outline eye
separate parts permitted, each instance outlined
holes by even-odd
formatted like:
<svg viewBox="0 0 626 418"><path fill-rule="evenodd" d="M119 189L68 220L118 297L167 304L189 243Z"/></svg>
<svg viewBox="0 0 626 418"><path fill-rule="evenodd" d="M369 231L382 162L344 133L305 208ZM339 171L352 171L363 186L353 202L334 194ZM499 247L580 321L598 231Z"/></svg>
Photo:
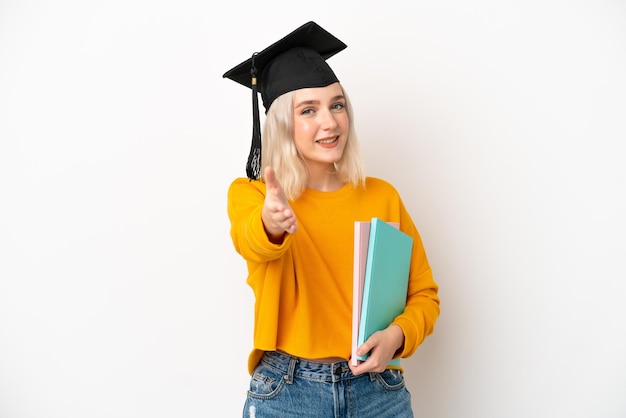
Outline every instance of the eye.
<svg viewBox="0 0 626 418"><path fill-rule="evenodd" d="M333 104L331 107L332 110L343 110L345 107L345 103L340 102Z"/></svg>
<svg viewBox="0 0 626 418"><path fill-rule="evenodd" d="M314 109L312 108L305 108L299 113L302 115L309 115L313 113L314 111Z"/></svg>

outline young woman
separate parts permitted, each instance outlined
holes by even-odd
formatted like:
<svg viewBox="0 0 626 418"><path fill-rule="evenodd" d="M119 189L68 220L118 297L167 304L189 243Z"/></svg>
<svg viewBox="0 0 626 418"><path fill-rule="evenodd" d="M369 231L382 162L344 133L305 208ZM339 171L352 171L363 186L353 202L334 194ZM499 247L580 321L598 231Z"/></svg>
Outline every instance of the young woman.
<svg viewBox="0 0 626 418"><path fill-rule="evenodd" d="M248 177L233 180L228 193L228 212L231 223L231 236L236 250L246 261L249 274L247 280L255 295L254 347L249 357L250 387L244 409L243 417L413 417L410 395L405 386L402 367L390 365L391 359L409 357L432 331L439 314L438 288L433 278L420 236L396 189L386 181L366 176L354 127L350 101L326 59L345 48L343 43L313 22L309 22L228 72L224 76L252 88L254 117L253 142L247 168ZM373 217L399 224L400 229L414 240L405 310L388 327L373 334L358 350L359 355L368 354L367 360L351 365L354 221L369 221ZM256 92L261 92L267 115L261 140L259 133Z"/></svg>

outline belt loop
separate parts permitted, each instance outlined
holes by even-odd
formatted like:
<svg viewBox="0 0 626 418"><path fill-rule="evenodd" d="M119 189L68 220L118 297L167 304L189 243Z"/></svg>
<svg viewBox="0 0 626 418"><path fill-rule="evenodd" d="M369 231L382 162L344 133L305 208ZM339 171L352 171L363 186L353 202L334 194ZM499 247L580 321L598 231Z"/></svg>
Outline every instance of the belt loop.
<svg viewBox="0 0 626 418"><path fill-rule="evenodd" d="M290 356L290 361L288 371L286 376L285 377L288 384L292 384L293 382L297 361L298 361L296 357L292 356Z"/></svg>
<svg viewBox="0 0 626 418"><path fill-rule="evenodd" d="M370 381L374 381L376 380L376 376L379 374L375 372L369 372Z"/></svg>

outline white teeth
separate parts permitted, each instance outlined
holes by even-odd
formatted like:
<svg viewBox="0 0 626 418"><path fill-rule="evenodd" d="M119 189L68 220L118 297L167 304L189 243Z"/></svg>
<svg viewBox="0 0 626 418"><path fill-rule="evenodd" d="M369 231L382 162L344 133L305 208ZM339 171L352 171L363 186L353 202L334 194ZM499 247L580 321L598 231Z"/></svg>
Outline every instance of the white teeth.
<svg viewBox="0 0 626 418"><path fill-rule="evenodd" d="M323 140L318 141L318 143L323 144L330 144L334 142L337 138L331 138L333 139Z"/></svg>

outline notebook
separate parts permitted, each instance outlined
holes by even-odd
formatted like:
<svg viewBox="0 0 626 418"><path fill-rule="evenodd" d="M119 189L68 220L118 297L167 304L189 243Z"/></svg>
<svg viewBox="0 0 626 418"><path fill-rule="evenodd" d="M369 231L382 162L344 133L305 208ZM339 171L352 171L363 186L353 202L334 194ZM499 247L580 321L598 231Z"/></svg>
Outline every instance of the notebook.
<svg viewBox="0 0 626 418"><path fill-rule="evenodd" d="M408 286L408 281L413 241L412 237L399 230L399 225L385 222L377 218L372 218L372 222L355 222L354 276L353 297L353 319L352 364L358 364L358 360L365 360L368 355L356 356L356 349L362 344L375 332L386 328L400 314L404 311ZM394 359L390 364L399 366L399 359Z"/></svg>

